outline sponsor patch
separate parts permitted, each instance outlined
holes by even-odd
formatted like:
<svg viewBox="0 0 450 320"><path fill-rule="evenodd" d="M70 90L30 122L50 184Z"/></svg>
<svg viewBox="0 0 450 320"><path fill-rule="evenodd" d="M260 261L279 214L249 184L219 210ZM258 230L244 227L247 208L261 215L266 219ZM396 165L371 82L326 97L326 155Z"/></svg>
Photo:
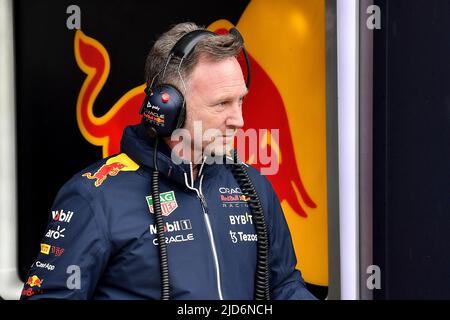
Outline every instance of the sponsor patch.
<svg viewBox="0 0 450 320"><path fill-rule="evenodd" d="M160 195L160 199L162 215L165 216L169 216L178 206L175 196L174 191L168 191L170 192L161 193ZM154 213L153 206L153 201L152 196L147 196L146 199L149 209L152 214Z"/></svg>

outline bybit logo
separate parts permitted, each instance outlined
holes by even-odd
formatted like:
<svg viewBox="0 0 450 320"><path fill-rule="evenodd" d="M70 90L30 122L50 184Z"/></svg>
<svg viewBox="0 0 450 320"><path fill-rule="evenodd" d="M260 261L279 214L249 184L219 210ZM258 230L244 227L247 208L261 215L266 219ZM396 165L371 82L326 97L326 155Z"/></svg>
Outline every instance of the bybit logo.
<svg viewBox="0 0 450 320"><path fill-rule="evenodd" d="M230 224L233 225L238 225L253 224L252 217L252 215L249 215L246 211L245 215L231 215L229 216Z"/></svg>

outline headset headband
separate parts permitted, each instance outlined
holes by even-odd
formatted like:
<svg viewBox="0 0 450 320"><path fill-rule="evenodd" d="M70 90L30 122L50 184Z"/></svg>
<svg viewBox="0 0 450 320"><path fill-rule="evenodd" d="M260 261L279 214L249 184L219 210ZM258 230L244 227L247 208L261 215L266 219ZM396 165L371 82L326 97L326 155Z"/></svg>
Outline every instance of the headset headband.
<svg viewBox="0 0 450 320"><path fill-rule="evenodd" d="M210 36L216 36L217 34L213 32L206 30L194 30L182 36L176 43L170 52L169 57L174 56L178 57L183 60L191 54L195 48L196 45L204 38ZM244 46L244 40L242 36L238 30L233 27L228 32L237 38L241 45L245 60L246 60L247 76L246 85L248 89L250 85L250 78L251 74L250 63L247 52Z"/></svg>
<svg viewBox="0 0 450 320"><path fill-rule="evenodd" d="M169 56L173 55L182 59L185 59L192 52L199 41L207 36L213 36L216 34L207 30L196 30L186 34L179 39L170 52Z"/></svg>

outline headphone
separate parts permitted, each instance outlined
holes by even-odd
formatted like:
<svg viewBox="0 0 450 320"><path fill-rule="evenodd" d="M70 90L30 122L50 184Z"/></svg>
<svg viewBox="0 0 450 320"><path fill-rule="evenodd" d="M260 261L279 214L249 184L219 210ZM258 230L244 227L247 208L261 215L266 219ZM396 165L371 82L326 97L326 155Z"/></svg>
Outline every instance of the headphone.
<svg viewBox="0 0 450 320"><path fill-rule="evenodd" d="M194 30L182 36L175 44L171 50L167 59L164 69L159 72L154 76L150 85L144 91L146 95L140 109L139 114L143 116L143 122L146 128L150 129L154 135L161 137L169 137L173 131L183 126L185 120L186 110L185 96L175 87L169 84L162 84L154 85L155 78L163 71L163 79L167 67L172 57L177 57L181 59L178 67L178 71L180 78L184 86L184 82L180 72L180 68L182 63L194 50L199 41L206 37L217 36L216 33L206 30ZM241 44L247 68L247 78L246 85L249 89L250 81L250 64L247 52L243 46L244 41L242 36L236 28L230 28L229 33L236 37Z"/></svg>

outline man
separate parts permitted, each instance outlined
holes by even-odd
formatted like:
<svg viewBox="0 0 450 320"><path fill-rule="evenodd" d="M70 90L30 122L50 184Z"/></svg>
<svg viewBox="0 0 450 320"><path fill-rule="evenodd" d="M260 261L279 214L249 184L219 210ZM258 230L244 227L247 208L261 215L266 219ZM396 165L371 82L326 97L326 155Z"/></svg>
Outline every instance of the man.
<svg viewBox="0 0 450 320"><path fill-rule="evenodd" d="M164 232L169 269L171 299L254 299L257 256L257 238L253 219L247 201L231 171L231 165L205 162L209 154L217 158L226 155L234 131L243 127L242 102L248 90L237 58L243 44L233 35L212 35L201 40L185 61L167 58L171 49L182 36L200 28L192 23L183 23L175 26L157 40L147 58L146 69L147 84L168 83L179 89L186 99L186 118L182 129L185 134L181 140L168 137L161 139L156 153L154 147L155 139L150 136L145 120L139 125L126 127L121 142L121 153L99 161L77 174L63 186L56 198L38 258L32 266L22 293L22 299L58 298L67 299L159 299L161 287L160 260L151 186L155 158L159 174L159 184L161 208L164 221ZM261 200L269 238L269 282L271 299L315 299L307 290L299 271L295 269L296 259L289 231L276 195L267 179L252 167L246 167ZM219 134L212 139L195 140L195 129L199 124L203 133L214 128Z"/></svg>

